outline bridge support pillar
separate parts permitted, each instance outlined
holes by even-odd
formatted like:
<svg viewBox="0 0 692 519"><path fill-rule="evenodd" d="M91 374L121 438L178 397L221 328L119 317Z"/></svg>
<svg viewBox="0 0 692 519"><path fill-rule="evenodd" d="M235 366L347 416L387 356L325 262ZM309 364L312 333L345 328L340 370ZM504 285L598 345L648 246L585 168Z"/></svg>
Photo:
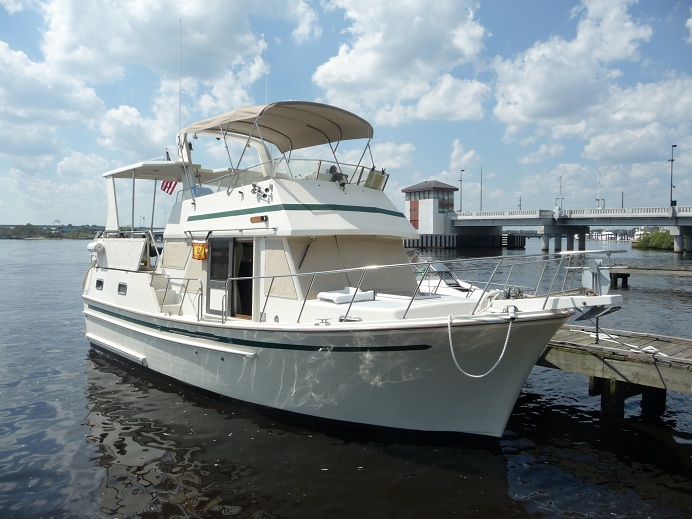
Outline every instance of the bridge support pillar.
<svg viewBox="0 0 692 519"><path fill-rule="evenodd" d="M554 251L559 253L562 249L562 234L558 233L554 235Z"/></svg>
<svg viewBox="0 0 692 519"><path fill-rule="evenodd" d="M683 253L684 251L684 240L682 235L677 235L675 236L674 237L674 248L673 252L676 253Z"/></svg>
<svg viewBox="0 0 692 519"><path fill-rule="evenodd" d="M586 233L582 232L579 232L578 237L578 250L582 251L586 250Z"/></svg>
<svg viewBox="0 0 692 519"><path fill-rule="evenodd" d="M687 234L689 228L685 227L685 228L678 226L672 226L668 228L671 236L674 238L673 251L675 253L684 253L684 234ZM689 242L688 247L689 249Z"/></svg>
<svg viewBox="0 0 692 519"><path fill-rule="evenodd" d="M542 239L542 246L541 251L544 252L549 252L550 244L550 235L546 234L543 234Z"/></svg>
<svg viewBox="0 0 692 519"><path fill-rule="evenodd" d="M550 243L550 239L554 237L554 251L558 252L562 250L562 238L566 235L566 250L574 250L574 235L578 233L579 239L579 250L585 250L586 246L586 234L588 231L588 227L584 226L556 225L546 226L538 226L538 233L542 235L542 252L549 252Z"/></svg>
<svg viewBox="0 0 692 519"><path fill-rule="evenodd" d="M572 234L567 234L566 243L566 250L571 251L575 250L574 249L574 235Z"/></svg>

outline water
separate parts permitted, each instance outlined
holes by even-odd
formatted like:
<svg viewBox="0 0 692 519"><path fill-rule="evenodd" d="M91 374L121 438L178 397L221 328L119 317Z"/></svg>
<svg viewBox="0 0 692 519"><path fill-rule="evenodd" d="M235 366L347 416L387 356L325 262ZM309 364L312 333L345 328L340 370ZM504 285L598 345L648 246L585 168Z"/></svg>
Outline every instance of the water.
<svg viewBox="0 0 692 519"><path fill-rule="evenodd" d="M431 517L633 517L672 518L692 516L692 396L669 392L668 408L659 425L643 422L636 397L628 400L625 422L607 423L599 418L599 398L588 396L586 377L535 367L520 397L503 438L498 442L476 441L467 437L331 428L298 422L192 392L91 351L84 338L80 296L81 283L89 265L85 241L0 241L2 301L0 308L0 518L163 517L315 518L366 517L426 518ZM604 319L604 326L689 337L689 310L692 299L692 279L632 275L623 310ZM671 265L691 259L667 253L628 251L617 263ZM528 252L538 252L539 240L528 240Z"/></svg>

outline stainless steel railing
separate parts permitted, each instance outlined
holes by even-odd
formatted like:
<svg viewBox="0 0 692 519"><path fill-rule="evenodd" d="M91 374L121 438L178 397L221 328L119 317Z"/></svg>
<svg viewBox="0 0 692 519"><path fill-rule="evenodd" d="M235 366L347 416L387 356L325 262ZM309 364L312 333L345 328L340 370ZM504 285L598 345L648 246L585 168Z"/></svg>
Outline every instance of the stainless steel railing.
<svg viewBox="0 0 692 519"><path fill-rule="evenodd" d="M476 298L476 303L471 313L477 312L485 295L491 291L501 292L507 297L544 297L543 309L550 297L557 294L583 288L578 274L585 265L587 254L594 255L600 251L585 252L579 251L554 254L503 256L479 259L439 260L399 264L370 266L305 273L262 276L229 277L226 282L223 314L225 319L229 317L231 291L236 282L268 280L260 315L264 315L276 281L283 278L291 278L297 295L307 285L303 291L301 304L296 320L297 324L301 321L307 301L316 296L313 292L316 282L320 277L338 274L354 274L358 281L343 318L348 318L358 293L376 288L375 279L376 273L389 269L411 269L415 280L415 289L409 293L403 318L407 316L417 297L438 292L442 286L450 287L445 279L446 273L452 273L457 280L462 280L465 284L461 291L468 298ZM445 271L436 270L435 266L441 264L447 267ZM341 286L323 287L327 290L340 290ZM308 279L301 284L299 278ZM424 285L425 280L434 282ZM609 256L612 251L603 251ZM433 289L424 293L424 289Z"/></svg>

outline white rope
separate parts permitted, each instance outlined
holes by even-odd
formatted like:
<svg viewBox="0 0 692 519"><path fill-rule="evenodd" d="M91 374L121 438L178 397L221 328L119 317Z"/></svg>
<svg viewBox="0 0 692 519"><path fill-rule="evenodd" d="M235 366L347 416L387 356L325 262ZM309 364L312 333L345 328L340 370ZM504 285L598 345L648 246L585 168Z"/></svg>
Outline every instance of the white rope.
<svg viewBox="0 0 692 519"><path fill-rule="evenodd" d="M485 377L494 371L504 357L507 347L514 319L510 316L508 330L502 351L499 357L493 366L485 373L477 375L468 373L459 365L454 352L451 329L453 318L450 313L448 323L448 331L450 350L452 357L457 368L461 373L471 378L483 378Z"/></svg>
<svg viewBox="0 0 692 519"><path fill-rule="evenodd" d="M640 347L636 345L627 343L620 340L618 335L611 334L603 329L599 329L599 334L605 335L607 339L600 339L606 342L612 342L620 345L629 348L630 352L637 353L641 353L661 356L662 357L668 357L669 355L662 352L658 349L652 346ZM580 332L589 334L590 336L595 338L595 333L589 331L579 330ZM595 326L595 322L591 319L588 320Z"/></svg>

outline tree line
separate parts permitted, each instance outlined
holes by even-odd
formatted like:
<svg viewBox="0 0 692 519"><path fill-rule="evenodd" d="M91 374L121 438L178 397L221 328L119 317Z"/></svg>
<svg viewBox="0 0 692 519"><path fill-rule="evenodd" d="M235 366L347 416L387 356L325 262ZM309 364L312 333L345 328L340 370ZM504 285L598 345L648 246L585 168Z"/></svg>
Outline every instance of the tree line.
<svg viewBox="0 0 692 519"><path fill-rule="evenodd" d="M38 226L28 223L24 225L9 226L9 225L0 226L0 239L35 239L39 238L50 239L63 239L67 238L74 239L85 239L92 238L98 230L102 230L103 226L74 226L70 224L65 226L58 227L46 226Z"/></svg>

